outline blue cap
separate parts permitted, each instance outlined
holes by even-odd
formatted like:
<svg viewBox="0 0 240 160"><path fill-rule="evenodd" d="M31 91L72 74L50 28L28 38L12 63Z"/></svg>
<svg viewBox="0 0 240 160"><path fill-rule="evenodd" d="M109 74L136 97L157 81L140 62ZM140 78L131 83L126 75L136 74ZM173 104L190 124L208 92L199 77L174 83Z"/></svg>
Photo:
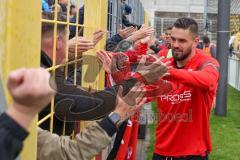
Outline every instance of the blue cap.
<svg viewBox="0 0 240 160"><path fill-rule="evenodd" d="M132 7L126 4L125 5L125 14L128 15L132 13Z"/></svg>

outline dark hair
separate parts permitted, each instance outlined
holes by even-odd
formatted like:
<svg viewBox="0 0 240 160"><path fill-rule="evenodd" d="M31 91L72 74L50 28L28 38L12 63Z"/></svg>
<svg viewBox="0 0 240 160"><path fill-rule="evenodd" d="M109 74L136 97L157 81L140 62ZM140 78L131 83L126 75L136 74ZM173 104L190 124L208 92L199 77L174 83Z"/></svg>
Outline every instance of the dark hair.
<svg viewBox="0 0 240 160"><path fill-rule="evenodd" d="M170 26L166 29L168 30L172 30L172 26Z"/></svg>
<svg viewBox="0 0 240 160"><path fill-rule="evenodd" d="M203 36L202 39L204 44L209 44L210 43L210 39L206 36Z"/></svg>
<svg viewBox="0 0 240 160"><path fill-rule="evenodd" d="M76 6L74 5L70 5L70 9L76 8Z"/></svg>
<svg viewBox="0 0 240 160"><path fill-rule="evenodd" d="M193 19L192 18L182 17L184 18L180 18L176 20L176 21L173 25L173 27L177 28L186 29L184 30L188 29L191 30L189 31L195 35L198 35L198 26L197 22Z"/></svg>
<svg viewBox="0 0 240 160"><path fill-rule="evenodd" d="M42 36L46 34L51 33L54 31L54 23L50 22L42 22ZM44 19L47 20L54 20L54 13L44 12L43 11L42 16L43 21ZM57 32L60 33L65 33L66 29L66 24L59 24L58 22L57 27ZM57 20L60 21L66 22L66 16L60 12L59 11Z"/></svg>
<svg viewBox="0 0 240 160"><path fill-rule="evenodd" d="M71 5L70 8L70 14L72 14L72 10L77 7L75 5Z"/></svg>

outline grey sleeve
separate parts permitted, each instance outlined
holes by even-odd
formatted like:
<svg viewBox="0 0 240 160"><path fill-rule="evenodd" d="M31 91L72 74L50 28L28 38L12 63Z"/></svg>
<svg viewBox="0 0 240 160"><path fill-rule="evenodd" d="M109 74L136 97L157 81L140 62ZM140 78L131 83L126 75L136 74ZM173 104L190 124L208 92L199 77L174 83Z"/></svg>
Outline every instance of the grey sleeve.
<svg viewBox="0 0 240 160"><path fill-rule="evenodd" d="M85 160L90 160L95 156L102 150L107 147L110 143L112 139L111 138L97 122L93 122L92 124L88 126L85 130L81 132L76 135L75 139L70 139L70 137L66 136L61 136L61 137L55 134L51 134L50 132L43 130L39 128L38 131L38 144L37 159L40 160L44 160L48 159L55 160L63 159L80 160L78 159Z"/></svg>

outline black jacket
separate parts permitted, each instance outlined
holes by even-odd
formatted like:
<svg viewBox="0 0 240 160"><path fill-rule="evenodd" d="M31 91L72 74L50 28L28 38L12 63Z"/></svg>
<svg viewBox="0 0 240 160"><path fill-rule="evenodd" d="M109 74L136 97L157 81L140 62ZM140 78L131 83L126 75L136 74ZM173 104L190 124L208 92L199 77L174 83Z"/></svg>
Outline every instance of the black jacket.
<svg viewBox="0 0 240 160"><path fill-rule="evenodd" d="M23 142L27 136L28 134L29 133L16 122L7 115L8 114L3 113L0 117L0 133L1 137L0 138L0 159L3 160L13 160L17 157L21 150L23 146Z"/></svg>
<svg viewBox="0 0 240 160"><path fill-rule="evenodd" d="M106 116L115 109L116 103L116 97L119 86L119 84L111 88L108 88L102 91L91 93L73 85L69 85L68 81L72 81L72 77L68 76L68 80L66 82L64 72L61 68L57 68L56 73L55 80L57 85L57 89L55 99L55 104L54 108L55 110L55 114L54 125L63 126L61 125L62 121L72 122L82 120L96 120L102 118ZM137 80L132 78L126 81L122 84L123 88L123 96L127 93L131 87L133 87ZM41 66L45 68L51 67L52 63L48 56L42 52L41 55ZM49 108L43 111L40 115L40 119L41 118L51 111ZM55 127L54 132L61 135L62 127ZM44 129L49 129L49 121L40 126ZM73 127L66 128L67 134L71 134ZM82 70L78 70L79 75ZM71 69L71 65L69 68ZM59 124L55 124L59 122ZM71 73L71 71L68 72Z"/></svg>
<svg viewBox="0 0 240 160"><path fill-rule="evenodd" d="M22 143L27 136L28 134L29 133L16 122L6 114L4 113L3 113L6 109L7 107L5 102L5 98L3 94L4 92L2 87L1 78L0 80L0 98L1 102L0 107L0 132L0 159L3 160L14 160L18 155L21 150L23 145Z"/></svg>

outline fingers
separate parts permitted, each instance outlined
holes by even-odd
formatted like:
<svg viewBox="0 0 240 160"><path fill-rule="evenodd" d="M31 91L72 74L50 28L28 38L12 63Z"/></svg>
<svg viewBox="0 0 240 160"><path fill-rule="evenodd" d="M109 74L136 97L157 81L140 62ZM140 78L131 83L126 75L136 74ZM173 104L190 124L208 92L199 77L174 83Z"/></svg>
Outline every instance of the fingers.
<svg viewBox="0 0 240 160"><path fill-rule="evenodd" d="M146 56L142 56L142 58L141 58L137 67L137 70L141 69L144 65L145 67L146 60Z"/></svg>
<svg viewBox="0 0 240 160"><path fill-rule="evenodd" d="M122 31L126 33L132 31L136 29L132 26L131 26L129 27L128 27L122 30Z"/></svg>
<svg viewBox="0 0 240 160"><path fill-rule="evenodd" d="M89 48L87 47L94 48L94 43L90 41L86 40L82 41L78 41L78 43L76 45L79 47L77 48L82 47L86 47Z"/></svg>
<svg viewBox="0 0 240 160"><path fill-rule="evenodd" d="M149 64L149 68L155 68L156 66L160 66L159 67L163 65L162 60L165 58L163 57L159 57L161 58L157 58L156 61L154 61L150 66Z"/></svg>
<svg viewBox="0 0 240 160"><path fill-rule="evenodd" d="M101 51L98 51L96 55L97 55L97 56L102 62L106 60L110 60L110 56L104 51L100 50Z"/></svg>
<svg viewBox="0 0 240 160"><path fill-rule="evenodd" d="M105 32L104 31L100 29L96 31L92 34L95 35Z"/></svg>
<svg viewBox="0 0 240 160"><path fill-rule="evenodd" d="M107 53L101 50L96 53L96 54L99 59L102 63L110 63L111 60L107 54Z"/></svg>
<svg viewBox="0 0 240 160"><path fill-rule="evenodd" d="M104 51L98 51L96 54L96 55L101 63L102 63L104 69L107 73L111 73L111 70L112 60L108 54L109 53L107 53Z"/></svg>
<svg viewBox="0 0 240 160"><path fill-rule="evenodd" d="M133 26L129 26L131 27L128 27L119 31L119 35L124 39L128 38L132 33L136 31L136 30Z"/></svg>
<svg viewBox="0 0 240 160"><path fill-rule="evenodd" d="M134 87L130 90L126 96L127 97L132 99L133 100L137 99L135 98L139 98L143 97L143 96L142 92L143 94L144 85L140 83L136 83Z"/></svg>
<svg viewBox="0 0 240 160"><path fill-rule="evenodd" d="M140 110L144 103L145 104L147 102L147 98L145 97L143 98L138 102L136 106L136 110Z"/></svg>
<svg viewBox="0 0 240 160"><path fill-rule="evenodd" d="M16 87L21 84L24 78L24 74L26 71L26 69L24 68L20 69L19 69L15 71L12 71L9 75L7 85L9 89L12 88Z"/></svg>
<svg viewBox="0 0 240 160"><path fill-rule="evenodd" d="M133 92L132 97L134 99L142 99L144 95L144 84L139 84L141 85L138 85L136 90Z"/></svg>
<svg viewBox="0 0 240 160"><path fill-rule="evenodd" d="M99 30L93 33L93 42L95 46L103 37L104 33L104 32L105 31Z"/></svg>
<svg viewBox="0 0 240 160"><path fill-rule="evenodd" d="M103 62L103 56L101 52L99 50L98 52L97 50L96 55L100 61L102 64Z"/></svg>
<svg viewBox="0 0 240 160"><path fill-rule="evenodd" d="M119 97L120 98L124 97L123 96L123 88L124 87L120 86L119 87L117 94Z"/></svg>
<svg viewBox="0 0 240 160"><path fill-rule="evenodd" d="M154 29L150 27L144 27L144 25L141 29L135 32L131 35L130 39L135 42L135 41L148 37L146 36L150 36L154 33Z"/></svg>
<svg viewBox="0 0 240 160"><path fill-rule="evenodd" d="M163 77L168 76L172 75L171 74L167 72L167 73L164 74Z"/></svg>
<svg viewBox="0 0 240 160"><path fill-rule="evenodd" d="M25 69L25 71L23 73L20 69L20 71L17 70L18 74L22 76L22 82L19 84L11 87L11 95L16 99L21 99L21 97L28 97L33 96L31 97L40 96L44 94L51 94L54 92L50 85L49 81L50 75L46 70L39 68L41 69Z"/></svg>
<svg viewBox="0 0 240 160"><path fill-rule="evenodd" d="M69 48L71 52L74 52L77 45L77 51L80 52L89 50L94 48L94 43L92 41L88 40L83 37L74 37L73 39L69 40ZM77 40L77 44L76 42Z"/></svg>

